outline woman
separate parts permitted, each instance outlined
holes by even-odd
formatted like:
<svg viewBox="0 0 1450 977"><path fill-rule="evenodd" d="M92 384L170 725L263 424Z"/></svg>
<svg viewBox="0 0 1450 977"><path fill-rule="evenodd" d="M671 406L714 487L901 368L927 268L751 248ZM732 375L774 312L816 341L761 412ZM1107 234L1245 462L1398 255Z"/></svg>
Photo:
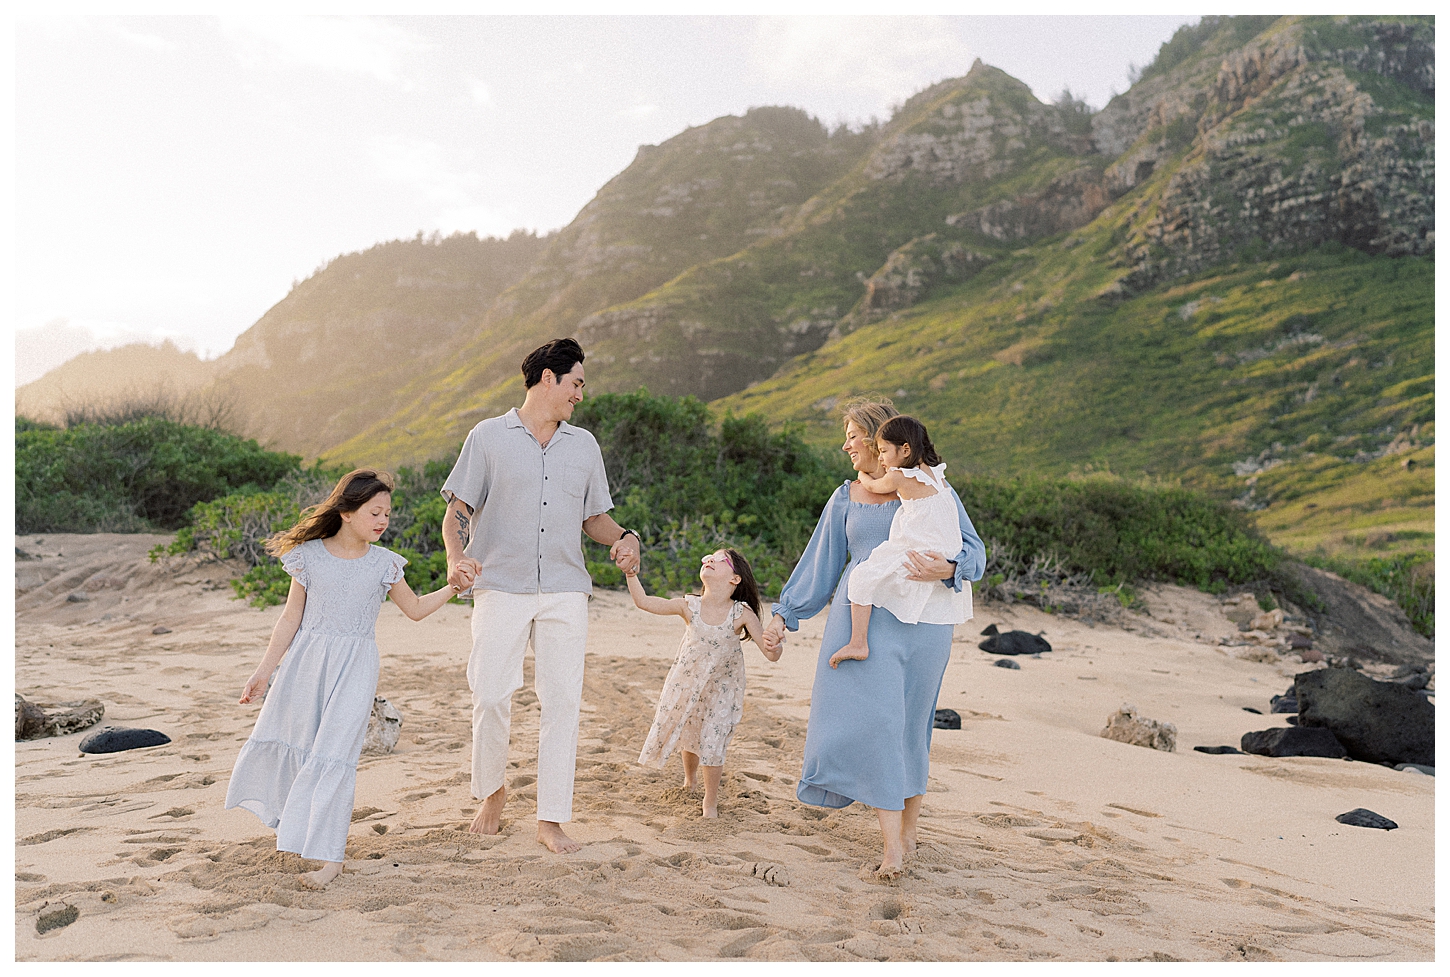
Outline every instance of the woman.
<svg viewBox="0 0 1450 977"><path fill-rule="evenodd" d="M876 809L883 836L882 878L895 879L901 874L904 856L916 848L916 824L928 777L928 756L936 701L950 654L953 629L950 625L904 624L883 608L872 608L868 629L871 657L829 668L829 658L849 641L852 624L843 577L887 538L900 501L868 492L858 481L844 483L829 499L807 548L783 590L764 635L766 651L775 652L786 630L798 630L799 619L812 617L829 603L831 607L817 663L798 799L812 805L841 809L856 800ZM950 558L935 552L908 554L909 577L959 589L982 576L986 551L954 490L961 528L962 550ZM873 438L881 424L898 413L888 400L853 402L844 406L845 450L855 470L877 478L885 473Z"/></svg>

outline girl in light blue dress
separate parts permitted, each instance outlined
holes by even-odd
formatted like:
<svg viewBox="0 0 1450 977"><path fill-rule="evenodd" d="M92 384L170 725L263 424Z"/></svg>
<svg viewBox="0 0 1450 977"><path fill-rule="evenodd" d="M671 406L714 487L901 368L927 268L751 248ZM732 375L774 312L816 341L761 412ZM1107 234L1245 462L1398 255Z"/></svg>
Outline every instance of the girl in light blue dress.
<svg viewBox="0 0 1450 977"><path fill-rule="evenodd" d="M389 595L408 618L419 621L446 603L459 589L448 585L420 599L402 578L406 559L374 543L386 529L390 518L392 481L386 473L361 468L344 476L323 503L305 510L296 526L267 540L266 548L293 578L285 607L261 663L243 687L240 704L264 698L256 726L237 757L224 807L248 809L277 832L277 849L324 862L322 869L299 877L304 887L323 887L341 872L353 807L356 770L375 696L380 661L373 631L384 598Z"/></svg>

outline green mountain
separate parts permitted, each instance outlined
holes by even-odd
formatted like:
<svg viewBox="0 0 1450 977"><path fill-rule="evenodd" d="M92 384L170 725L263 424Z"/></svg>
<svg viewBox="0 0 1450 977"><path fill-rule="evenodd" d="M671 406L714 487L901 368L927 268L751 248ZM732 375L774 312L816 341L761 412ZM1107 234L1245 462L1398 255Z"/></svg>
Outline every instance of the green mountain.
<svg viewBox="0 0 1450 977"><path fill-rule="evenodd" d="M845 395L885 392L928 423L956 473L1055 475L1103 470L1177 481L1233 497L1289 546L1429 548L1433 525L1434 20L1428 17L1207 17L1175 34L1129 90L1098 112L1069 97L1044 105L1020 82L984 63L908 98L886 124L830 131L796 108L761 108L696 127L640 152L566 227L545 237L413 239L338 258L297 287L212 365L210 389L235 399L247 433L283 449L332 461L395 465L447 454L475 422L521 401L518 365L526 351L555 336L576 335L586 347L590 390L692 394L721 408L796 423L822 445L839 437L833 408Z"/></svg>
<svg viewBox="0 0 1450 977"><path fill-rule="evenodd" d="M1170 479L1235 496L1279 540L1299 550L1374 545L1425 549L1433 537L1433 26L1425 20L1282 19L1207 20L1179 35L1142 81L1091 119L1095 148L1116 155L1100 169L1111 204L1066 235L1032 221L1039 199L1023 193L964 222L1011 244L962 283L933 283L943 263L899 253L874 278L919 285L913 302L868 327L844 334L716 406L802 423L823 444L839 437L832 407L844 395L893 392L900 407L922 417L959 473L1058 474L1104 470Z"/></svg>

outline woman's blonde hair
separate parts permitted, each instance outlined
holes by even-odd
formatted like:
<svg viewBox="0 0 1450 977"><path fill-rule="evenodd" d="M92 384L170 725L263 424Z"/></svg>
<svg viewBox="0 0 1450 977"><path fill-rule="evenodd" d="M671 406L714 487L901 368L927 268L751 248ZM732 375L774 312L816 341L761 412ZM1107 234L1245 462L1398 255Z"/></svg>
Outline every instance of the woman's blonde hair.
<svg viewBox="0 0 1450 977"><path fill-rule="evenodd" d="M342 527L341 514L355 512L380 492L393 492L395 482L389 473L373 469L357 469L343 476L325 500L321 503L302 510L298 523L290 529L274 534L265 541L264 550L273 557L280 557L302 543L315 539L322 539L336 535Z"/></svg>
<svg viewBox="0 0 1450 977"><path fill-rule="evenodd" d="M870 450L879 454L879 450L876 443L876 435L883 423L900 413L889 398L862 397L846 401L839 409L844 423L853 421L863 432L865 444Z"/></svg>

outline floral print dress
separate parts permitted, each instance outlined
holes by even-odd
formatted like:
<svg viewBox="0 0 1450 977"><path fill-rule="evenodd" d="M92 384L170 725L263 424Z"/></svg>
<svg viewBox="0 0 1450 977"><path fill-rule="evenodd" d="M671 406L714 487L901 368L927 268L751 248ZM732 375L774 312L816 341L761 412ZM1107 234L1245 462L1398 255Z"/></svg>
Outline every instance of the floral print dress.
<svg viewBox="0 0 1450 977"><path fill-rule="evenodd" d="M735 633L744 605L734 601L724 623L713 625L701 620L699 596L685 595L691 618L675 661L664 682L653 723L638 762L662 767L676 749L697 754L703 766L723 766L727 744L744 711L745 669L741 638Z"/></svg>

